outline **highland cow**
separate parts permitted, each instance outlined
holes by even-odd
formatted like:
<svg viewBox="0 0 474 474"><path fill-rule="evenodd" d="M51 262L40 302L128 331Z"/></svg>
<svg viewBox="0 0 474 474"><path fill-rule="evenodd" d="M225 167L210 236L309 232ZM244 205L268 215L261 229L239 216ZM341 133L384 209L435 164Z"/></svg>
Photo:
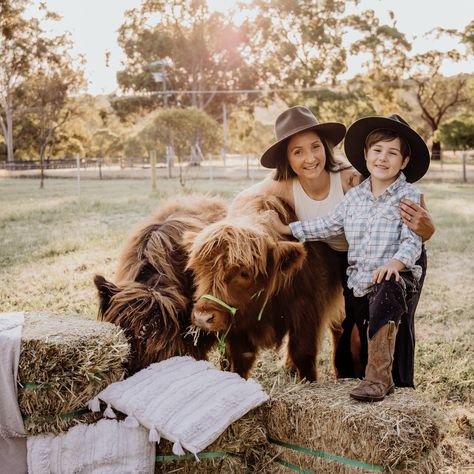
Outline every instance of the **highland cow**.
<svg viewBox="0 0 474 474"><path fill-rule="evenodd" d="M313 381L317 378L316 359L323 330L326 324L330 323L335 341L340 333L340 325L343 315L343 303L341 281L341 262L338 254L323 243L313 242L305 244L286 240L274 231L261 212L267 209L275 209L286 222L290 217L289 211L278 198L256 195L248 195L238 205L233 207L227 219L211 224L198 233L188 232L186 237L190 253L187 268L193 271L196 285L195 304L192 313L192 322L202 330L218 332L225 337L225 354L231 369L244 377L248 377L260 348L280 347L284 337L288 334L287 365L295 369L300 379Z"/></svg>
<svg viewBox="0 0 474 474"><path fill-rule="evenodd" d="M128 371L131 374L151 364L176 355L188 354L198 359L205 359L208 351L215 341L215 336L211 334L201 336L196 344L191 335L185 335L187 328L191 324L190 320L194 288L191 272L186 270L187 254L182 245L183 234L187 231L200 232L208 225L224 217L227 207L221 198L196 195L191 195L174 199L161 206L157 212L137 229L125 244L118 266L115 285L99 275L95 276L94 281L99 293L99 319L111 322L123 328L130 341L132 350Z"/></svg>

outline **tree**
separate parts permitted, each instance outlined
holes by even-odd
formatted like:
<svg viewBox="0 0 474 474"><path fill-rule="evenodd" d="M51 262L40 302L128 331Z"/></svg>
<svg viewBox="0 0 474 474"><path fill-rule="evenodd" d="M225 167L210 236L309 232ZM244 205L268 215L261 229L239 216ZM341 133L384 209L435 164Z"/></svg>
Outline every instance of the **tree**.
<svg viewBox="0 0 474 474"><path fill-rule="evenodd" d="M255 0L250 7L255 10L255 19L249 26L251 30L249 46L253 67L258 73L260 83L266 87L278 89L293 88L306 88L329 83L335 83L337 76L346 70L346 51L343 45L345 1L339 0L317 2L310 0L289 1L285 0ZM278 96L296 100L297 94L279 93Z"/></svg>
<svg viewBox="0 0 474 474"><path fill-rule="evenodd" d="M40 3L40 9L43 13L43 18L25 19L25 8L31 2L27 0L3 0L0 4L0 124L7 148L7 161L13 161L14 157L13 131L14 113L21 112L26 89L25 88L26 82L41 69L40 65L49 64L54 64L64 51L66 39L65 35L58 36L53 38L49 37L40 26L41 21L59 20L59 16L54 13L47 11L44 4Z"/></svg>
<svg viewBox="0 0 474 474"><path fill-rule="evenodd" d="M461 34L461 42L465 44L468 48L468 50L470 54L474 54L474 20L472 20L465 28L463 32Z"/></svg>
<svg viewBox="0 0 474 474"><path fill-rule="evenodd" d="M314 94L307 102L316 117L322 117L326 121L335 121L350 124L362 116L375 115L376 111L373 105L373 99L360 84L358 78L353 86L352 81L348 81L345 87L340 87L336 90L322 89Z"/></svg>
<svg viewBox="0 0 474 474"><path fill-rule="evenodd" d="M440 127L440 139L446 146L451 148L454 150L465 150L474 149L474 115L468 113L459 115L447 122L443 123Z"/></svg>
<svg viewBox="0 0 474 474"><path fill-rule="evenodd" d="M0 123L7 150L7 159L10 163L14 159L13 150L13 119L15 94L30 70L35 50L35 38L39 29L37 21L33 20L27 21L22 17L28 0L5 0L0 3L0 118Z"/></svg>
<svg viewBox="0 0 474 474"><path fill-rule="evenodd" d="M199 143L203 154L218 150L221 145L221 136L219 124L211 117L203 111L194 107L186 108L171 108L161 110L156 116L152 124L143 130L140 135L147 147L149 151L168 145L171 145L177 157L179 164L179 174L181 186L185 185L182 173L182 164L189 153L192 144Z"/></svg>
<svg viewBox="0 0 474 474"><path fill-rule="evenodd" d="M357 15L348 16L347 24L360 37L350 45L350 52L354 55L362 55L367 58L362 64L364 71L351 80L351 90L358 93L359 99L364 95L367 99L367 103L377 114L384 115L398 111L396 95L403 82L403 75L405 71L409 53L411 49L411 44L403 33L398 30L395 16L393 12L389 10L389 16L392 24L382 24L373 10L368 10Z"/></svg>
<svg viewBox="0 0 474 474"><path fill-rule="evenodd" d="M252 115L243 111L233 112L229 119L229 149L236 153L260 154L275 138L273 125L266 125L259 121Z"/></svg>
<svg viewBox="0 0 474 474"><path fill-rule="evenodd" d="M224 96L216 94L216 90L244 89L253 87L255 72L247 65L243 48L248 40L245 26L238 28L222 14L209 12L206 0L174 0L170 1L144 0L141 8L128 11L126 20L119 30L119 43L127 56L126 67L116 75L123 92L144 95L140 97L133 97L129 100L116 100L113 105L123 117L135 113L165 105L166 100L172 105L187 106L191 105L206 111L216 117L221 115L221 101L235 103L242 99L235 95ZM194 91L191 93L174 94L166 97L162 94L161 85L156 83L153 77L153 72L162 73L161 80L166 80L166 90ZM167 62L166 68L150 66L157 61ZM242 96L250 103L253 99L243 94Z"/></svg>
<svg viewBox="0 0 474 474"><path fill-rule="evenodd" d="M37 59L32 77L24 81L23 85L22 102L28 106L26 113L34 116L36 120L32 120L36 126L35 141L39 149L41 172L40 189L44 184L44 159L46 151L52 142L57 129L65 124L75 111L72 102L68 102L69 96L74 93L78 93L85 84L85 79L81 71L73 66L72 59L68 53L72 43L63 35L47 40L48 52Z"/></svg>
<svg viewBox="0 0 474 474"><path fill-rule="evenodd" d="M421 112L421 116L430 129L433 139L431 154L433 160L439 160L441 156L441 145L438 132L441 122L447 119L463 105L469 101L468 92L468 75L462 74L451 77L445 77L440 72L443 61L447 59L458 60L462 57L458 51L443 52L439 51L429 51L422 54L416 55L409 61L409 77L414 82L416 100Z"/></svg>

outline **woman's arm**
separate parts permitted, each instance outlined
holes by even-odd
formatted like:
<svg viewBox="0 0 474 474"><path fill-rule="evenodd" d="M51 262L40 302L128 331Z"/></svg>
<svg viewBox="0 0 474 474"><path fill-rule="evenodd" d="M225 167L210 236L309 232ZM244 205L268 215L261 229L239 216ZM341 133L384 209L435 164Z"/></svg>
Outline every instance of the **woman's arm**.
<svg viewBox="0 0 474 474"><path fill-rule="evenodd" d="M267 196L275 196L280 198L292 207L294 207L294 203L291 185L291 181L275 181L270 174L263 180L243 190L234 198L229 208L228 215L239 214L242 203L245 204L247 195L256 194Z"/></svg>
<svg viewBox="0 0 474 474"><path fill-rule="evenodd" d="M429 240L435 232L435 227L431 216L426 207L423 194L421 194L420 205L413 201L407 199L403 199L400 204L401 216L404 222L408 227L425 241Z"/></svg>

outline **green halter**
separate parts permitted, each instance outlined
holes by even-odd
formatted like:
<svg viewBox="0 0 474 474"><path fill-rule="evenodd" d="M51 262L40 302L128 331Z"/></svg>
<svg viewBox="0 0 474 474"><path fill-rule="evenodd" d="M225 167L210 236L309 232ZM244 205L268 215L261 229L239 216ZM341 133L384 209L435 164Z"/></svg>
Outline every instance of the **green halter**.
<svg viewBox="0 0 474 474"><path fill-rule="evenodd" d="M231 313L232 317L234 317L238 310L238 308L229 305L215 296L208 294L204 294L199 298L203 298L217 303ZM220 354L223 355L225 351L225 340L231 328L231 323L225 332L222 336L218 333L216 337L218 341L218 346ZM258 315L259 322L263 313L263 312L269 298L267 298L264 303ZM258 298L263 291L263 288L252 295L251 299Z"/></svg>
<svg viewBox="0 0 474 474"><path fill-rule="evenodd" d="M235 314L238 310L238 308L233 307L227 304L223 301L209 294L205 294L200 297L201 298L202 298L210 300L215 302L219 304L230 312L232 316L235 316Z"/></svg>

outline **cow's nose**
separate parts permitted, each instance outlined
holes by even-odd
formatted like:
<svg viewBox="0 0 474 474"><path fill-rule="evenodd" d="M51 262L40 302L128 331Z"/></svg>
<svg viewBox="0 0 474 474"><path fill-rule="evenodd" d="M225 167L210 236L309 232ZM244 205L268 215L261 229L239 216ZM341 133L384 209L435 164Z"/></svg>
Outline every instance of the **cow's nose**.
<svg viewBox="0 0 474 474"><path fill-rule="evenodd" d="M214 322L215 318L215 316L216 315L212 314L206 319L206 323L210 323Z"/></svg>

